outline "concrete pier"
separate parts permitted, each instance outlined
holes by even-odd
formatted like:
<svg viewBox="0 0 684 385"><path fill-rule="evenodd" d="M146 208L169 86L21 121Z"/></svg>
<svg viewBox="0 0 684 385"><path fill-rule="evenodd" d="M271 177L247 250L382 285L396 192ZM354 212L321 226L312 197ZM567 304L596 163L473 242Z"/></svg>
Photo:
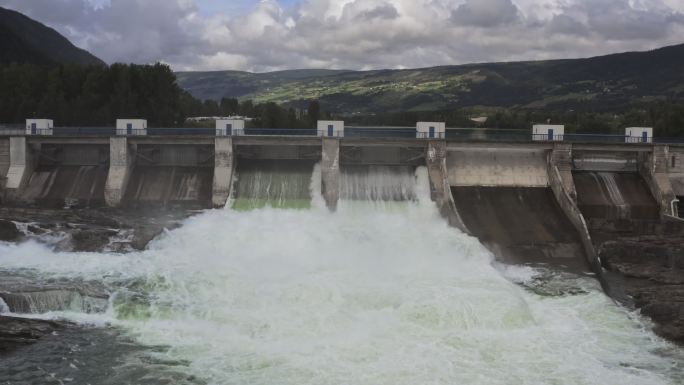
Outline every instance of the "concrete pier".
<svg viewBox="0 0 684 385"><path fill-rule="evenodd" d="M429 141L426 158L428 173L430 182L431 198L436 204L442 216L447 219L448 223L464 232L469 232L460 217L451 193L447 176L448 174L447 170L446 155L446 141Z"/></svg>
<svg viewBox="0 0 684 385"><path fill-rule="evenodd" d="M215 152L214 161L215 161L213 182L212 195L212 205L217 208L224 207L231 194L234 167L233 154L233 142L231 137L215 137Z"/></svg>
<svg viewBox="0 0 684 385"><path fill-rule="evenodd" d="M133 167L134 159L126 137L110 137L110 166L105 188L105 200L107 205L111 207L118 207L121 203L123 199L130 175L131 169Z"/></svg>
<svg viewBox="0 0 684 385"><path fill-rule="evenodd" d="M592 241L588 226L584 217L577 204L577 194L572 172L572 146L567 144L556 144L549 154L548 169L548 174L549 184L558 205L577 233L585 255L586 260L594 273L600 276L603 270Z"/></svg>
<svg viewBox="0 0 684 385"><path fill-rule="evenodd" d="M25 186L32 173L35 166L35 162L33 153L27 142L27 137L11 137L9 142L10 162L7 174L5 187L7 192L10 196L15 195Z"/></svg>
<svg viewBox="0 0 684 385"><path fill-rule="evenodd" d="M336 210L339 198L340 168L340 140L336 138L326 138L322 138L322 156L321 169L322 191L327 207L332 211Z"/></svg>
<svg viewBox="0 0 684 385"><path fill-rule="evenodd" d="M639 172L646 182L652 194L659 206L661 218L668 216L677 216L677 206L673 203L677 198L673 190L668 171L668 166L670 158L668 146L662 145L655 145L651 153L644 153L640 163Z"/></svg>
<svg viewBox="0 0 684 385"><path fill-rule="evenodd" d="M567 193L573 202L577 203L577 194L572 172L573 168L572 157L572 144L560 143L555 143L553 148L549 154L549 173L556 173L552 168L555 167L557 170L561 180L563 190ZM552 174L549 178L550 185L555 182L550 179L555 178Z"/></svg>

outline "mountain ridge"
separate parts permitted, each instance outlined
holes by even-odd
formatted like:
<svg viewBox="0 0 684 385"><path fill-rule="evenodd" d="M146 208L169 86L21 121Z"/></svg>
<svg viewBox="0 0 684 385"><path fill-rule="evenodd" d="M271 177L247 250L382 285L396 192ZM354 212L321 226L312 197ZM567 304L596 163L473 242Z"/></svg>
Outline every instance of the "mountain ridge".
<svg viewBox="0 0 684 385"><path fill-rule="evenodd" d="M0 64L21 63L44 65L71 64L88 65L106 65L103 61L87 51L75 46L65 37L55 30L16 11L0 7L0 58Z"/></svg>
<svg viewBox="0 0 684 385"><path fill-rule="evenodd" d="M684 99L684 43L647 51L634 51L577 59L558 59L538 61L476 63L409 69L385 69L362 71L347 70L301 69L262 73L238 71L177 72L179 85L198 98L219 100L223 97L252 99L256 102L274 102L302 108L309 100L317 99L332 113L364 113L418 111L468 107L497 107L538 109L599 108L622 108L637 101L664 99Z"/></svg>

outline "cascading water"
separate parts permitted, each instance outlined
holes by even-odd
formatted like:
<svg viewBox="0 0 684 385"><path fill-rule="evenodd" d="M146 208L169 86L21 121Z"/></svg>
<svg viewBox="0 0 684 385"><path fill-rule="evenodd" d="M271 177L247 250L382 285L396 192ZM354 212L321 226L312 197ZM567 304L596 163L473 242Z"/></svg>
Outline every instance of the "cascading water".
<svg viewBox="0 0 684 385"><path fill-rule="evenodd" d="M341 174L340 193L340 199L347 200L386 201L404 201L416 199L416 184L414 172L414 168L409 166L353 166L344 168Z"/></svg>
<svg viewBox="0 0 684 385"><path fill-rule="evenodd" d="M239 210L246 210L265 207L278 208L311 208L311 198L310 186L314 163L306 161L250 161L239 165L237 173L232 208Z"/></svg>
<svg viewBox="0 0 684 385"><path fill-rule="evenodd" d="M608 193L609 198L616 208L618 216L618 218L629 218L630 212L630 208L623 197L615 179L615 173L603 172L598 172L597 174L599 178L600 178Z"/></svg>
<svg viewBox="0 0 684 385"><path fill-rule="evenodd" d="M541 273L529 267L498 266L480 242L447 226L430 200L426 169L420 168L410 177L414 199L393 203L391 211L380 205L365 204L362 211L348 194L335 214L319 205L316 191L311 210L277 210L267 207L249 211L213 210L187 220L184 226L156 239L147 251L127 254L55 253L35 243L16 245L0 244L0 263L6 269L31 270L43 276L101 281L113 293L106 313L87 315L70 311L47 313L43 317L64 317L81 322L116 326L142 346L167 346L167 350L152 349L149 354L184 373L185 378L171 383L255 384L675 384L683 382L680 351L650 333L641 320L608 300L594 279L574 276L571 282L579 290L528 290ZM406 174L385 176L392 186L405 186ZM55 375L78 379L78 373L64 366ZM393 199L398 192L368 196ZM319 173L314 171L312 186L320 185Z"/></svg>

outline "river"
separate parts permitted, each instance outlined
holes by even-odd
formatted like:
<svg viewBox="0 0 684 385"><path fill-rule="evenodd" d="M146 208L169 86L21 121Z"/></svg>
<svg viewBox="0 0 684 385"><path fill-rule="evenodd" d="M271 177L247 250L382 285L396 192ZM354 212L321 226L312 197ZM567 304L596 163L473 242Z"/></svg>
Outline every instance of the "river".
<svg viewBox="0 0 684 385"><path fill-rule="evenodd" d="M80 308L30 315L42 318L64 318L88 327L80 332L63 333L64 348L22 350L0 364L0 379L19 385L16 368L42 366L45 378L71 384L139 383L266 384L636 384L684 384L682 351L654 335L645 319L615 304L592 277L556 272L543 267L499 265L478 240L447 226L430 200L426 169L385 178L367 194L359 193L359 174L342 178L347 197L367 195L378 200L342 200L336 213L328 212L320 196L320 172L312 172L309 208L271 208L260 200L256 209L210 210L187 220L183 226L156 239L146 251L125 254L56 252L36 241L17 244L0 243L0 265L3 270L44 279L65 279L100 282L111 296L104 312L87 313ZM399 193L386 192L395 179ZM409 200L382 200L387 196Z"/></svg>

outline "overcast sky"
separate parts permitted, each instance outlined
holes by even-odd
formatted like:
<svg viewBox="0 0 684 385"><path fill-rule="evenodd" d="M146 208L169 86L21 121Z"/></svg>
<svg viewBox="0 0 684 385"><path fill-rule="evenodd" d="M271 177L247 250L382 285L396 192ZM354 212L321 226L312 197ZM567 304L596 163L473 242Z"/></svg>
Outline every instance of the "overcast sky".
<svg viewBox="0 0 684 385"><path fill-rule="evenodd" d="M90 51L105 61L145 63L160 61L170 64L174 70L211 70L234 69L260 72L280 69L311 68L359 69L420 67L477 62L583 57L632 50L647 50L666 45L684 43L684 0L260 0L0 0L0 5L17 10L56 29L77 45Z"/></svg>

